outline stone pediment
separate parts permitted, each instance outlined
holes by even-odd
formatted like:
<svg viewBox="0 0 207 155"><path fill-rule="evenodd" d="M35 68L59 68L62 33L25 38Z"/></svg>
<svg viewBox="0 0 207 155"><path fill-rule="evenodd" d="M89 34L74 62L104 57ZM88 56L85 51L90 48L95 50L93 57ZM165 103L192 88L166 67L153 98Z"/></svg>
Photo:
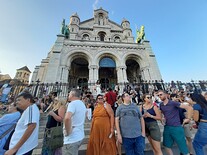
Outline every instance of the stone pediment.
<svg viewBox="0 0 207 155"><path fill-rule="evenodd" d="M86 20L82 22L80 22L80 28L85 28L94 29L94 27L100 27L105 28L103 27L110 28L112 30L120 31L124 31L123 30L122 26L111 20L109 20L108 24L103 25L99 26L100 25L95 24L94 18L92 18L87 20Z"/></svg>
<svg viewBox="0 0 207 155"><path fill-rule="evenodd" d="M113 21L109 20L109 24L111 28L111 30L115 30L122 31L124 29L121 27L122 26Z"/></svg>
<svg viewBox="0 0 207 155"><path fill-rule="evenodd" d="M86 20L82 22L80 22L80 27L89 28L93 28L94 22L94 18L92 18L87 20Z"/></svg>

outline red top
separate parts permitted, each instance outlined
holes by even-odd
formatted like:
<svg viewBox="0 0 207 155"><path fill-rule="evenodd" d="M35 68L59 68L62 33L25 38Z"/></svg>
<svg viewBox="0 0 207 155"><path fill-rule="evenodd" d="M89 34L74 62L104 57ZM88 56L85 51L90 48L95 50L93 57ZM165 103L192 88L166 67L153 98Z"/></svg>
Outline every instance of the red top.
<svg viewBox="0 0 207 155"><path fill-rule="evenodd" d="M112 106L113 106L116 101L116 97L117 97L116 93L112 91L109 91L109 92L105 94L106 100L106 102Z"/></svg>

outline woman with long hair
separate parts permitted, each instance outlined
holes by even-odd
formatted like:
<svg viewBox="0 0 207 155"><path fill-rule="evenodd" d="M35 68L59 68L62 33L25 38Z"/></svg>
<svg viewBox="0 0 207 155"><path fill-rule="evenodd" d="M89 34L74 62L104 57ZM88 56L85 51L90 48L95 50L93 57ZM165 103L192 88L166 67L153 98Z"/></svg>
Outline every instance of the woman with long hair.
<svg viewBox="0 0 207 155"><path fill-rule="evenodd" d="M145 129L146 135L152 147L154 155L162 155L161 146L161 136L160 129L158 125L157 120L161 120L161 113L157 106L153 105L152 101L152 97L148 94L144 94L143 97L143 103L140 107L140 110L143 115L145 122Z"/></svg>
<svg viewBox="0 0 207 155"><path fill-rule="evenodd" d="M48 119L46 125L46 130L47 130L53 127L60 126L63 121L65 112L66 110L66 105L65 107L66 101L62 99L58 99L57 96L54 100L54 102L52 102L50 107L47 108L49 108L48 111L49 111L48 114ZM62 148L58 148L54 150L52 150L47 147L46 148L45 142L46 142L44 138L43 142L42 155L62 155ZM46 132L45 135L46 137Z"/></svg>
<svg viewBox="0 0 207 155"><path fill-rule="evenodd" d="M97 101L97 105L94 110L93 115L92 123L91 128L90 138L87 146L87 150L86 154L89 155L116 155L116 148L114 132L114 113L110 105L109 104L104 102L104 100L103 95L99 94L98 94L96 99Z"/></svg>
<svg viewBox="0 0 207 155"><path fill-rule="evenodd" d="M199 155L204 155L203 147L206 145L207 145L207 102L205 98L205 97L200 94L196 93L192 93L194 94L190 94L190 97L195 104L193 104L194 113L193 114L193 118L197 123L198 121L198 129L195 135L193 142L193 146L196 154Z"/></svg>

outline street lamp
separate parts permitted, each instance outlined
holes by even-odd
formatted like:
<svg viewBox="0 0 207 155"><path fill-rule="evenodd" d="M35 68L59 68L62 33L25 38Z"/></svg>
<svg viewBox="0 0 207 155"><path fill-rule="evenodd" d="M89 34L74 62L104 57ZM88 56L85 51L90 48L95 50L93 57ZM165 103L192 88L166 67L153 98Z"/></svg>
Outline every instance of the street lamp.
<svg viewBox="0 0 207 155"><path fill-rule="evenodd" d="M37 94L37 90L40 82L39 78L36 82L37 83L35 88L34 97L38 97L36 96Z"/></svg>
<svg viewBox="0 0 207 155"><path fill-rule="evenodd" d="M163 82L164 82L162 78L160 81L162 85L163 90L165 91L165 86Z"/></svg>

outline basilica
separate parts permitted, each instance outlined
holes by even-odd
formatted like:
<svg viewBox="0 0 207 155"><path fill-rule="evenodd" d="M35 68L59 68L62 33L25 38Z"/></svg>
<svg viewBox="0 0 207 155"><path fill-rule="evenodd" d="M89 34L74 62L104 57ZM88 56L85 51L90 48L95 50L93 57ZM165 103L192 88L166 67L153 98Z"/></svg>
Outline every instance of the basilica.
<svg viewBox="0 0 207 155"><path fill-rule="evenodd" d="M153 52L149 41L144 39L135 43L136 37L133 36L129 21L125 19L122 20L120 24L110 20L108 12L101 8L100 9L94 10L93 17L84 21L81 20L77 13L73 14L70 18L70 21L68 25L65 24L65 20L63 20L61 29L54 44L48 54L47 58L43 59L42 60L40 65L35 67L31 81L39 81L43 83L56 83L54 82L68 83L75 86L80 86L94 84L98 81L100 82L102 88L112 87L117 84L122 85L126 83L138 83L142 81L149 81L161 80L161 75L157 63L155 55Z"/></svg>

